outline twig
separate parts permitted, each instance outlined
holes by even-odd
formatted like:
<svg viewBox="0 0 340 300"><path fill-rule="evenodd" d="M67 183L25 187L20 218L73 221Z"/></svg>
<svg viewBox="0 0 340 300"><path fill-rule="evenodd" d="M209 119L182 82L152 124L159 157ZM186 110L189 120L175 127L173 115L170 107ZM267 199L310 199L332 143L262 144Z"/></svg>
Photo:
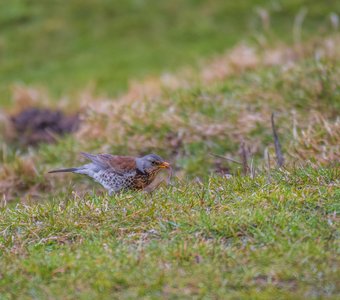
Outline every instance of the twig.
<svg viewBox="0 0 340 300"><path fill-rule="evenodd" d="M237 164L243 165L243 163L238 161L231 158L225 157L217 154L209 153L210 156L211 154L211 156L227 160L233 162Z"/></svg>
<svg viewBox="0 0 340 300"><path fill-rule="evenodd" d="M248 171L250 170L248 164L248 158L247 151L245 147L245 143L243 142L242 141L241 148L241 155L243 170L244 175L247 175Z"/></svg>
<svg viewBox="0 0 340 300"><path fill-rule="evenodd" d="M272 182L271 181L271 176L270 172L271 168L270 159L270 154L267 147L266 147L264 151L264 159L266 163L267 175L268 183Z"/></svg>
<svg viewBox="0 0 340 300"><path fill-rule="evenodd" d="M282 152L281 146L279 140L276 130L274 120L274 113L272 113L271 117L271 121L273 133L275 149L277 165L280 167L282 167L284 163L284 158Z"/></svg>
<svg viewBox="0 0 340 300"><path fill-rule="evenodd" d="M251 157L250 166L250 175L251 179L255 179L256 173L255 167L254 164L253 157Z"/></svg>

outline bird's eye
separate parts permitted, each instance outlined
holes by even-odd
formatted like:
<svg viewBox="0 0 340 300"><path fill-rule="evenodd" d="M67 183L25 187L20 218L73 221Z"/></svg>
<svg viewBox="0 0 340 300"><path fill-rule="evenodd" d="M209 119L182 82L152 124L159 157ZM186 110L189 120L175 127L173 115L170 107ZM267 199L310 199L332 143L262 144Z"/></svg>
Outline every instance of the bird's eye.
<svg viewBox="0 0 340 300"><path fill-rule="evenodd" d="M151 165L156 165L158 163L155 161L150 162L153 164Z"/></svg>

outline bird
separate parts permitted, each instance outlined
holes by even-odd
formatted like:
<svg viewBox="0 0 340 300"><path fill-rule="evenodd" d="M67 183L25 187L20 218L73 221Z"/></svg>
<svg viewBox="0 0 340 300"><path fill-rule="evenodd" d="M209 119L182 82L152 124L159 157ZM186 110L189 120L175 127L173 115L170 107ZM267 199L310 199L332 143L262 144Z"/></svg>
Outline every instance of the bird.
<svg viewBox="0 0 340 300"><path fill-rule="evenodd" d="M171 169L171 165L156 154L149 154L142 157L125 156L106 154L93 154L81 152L82 156L91 161L91 162L78 167L59 169L49 171L48 173L56 173L69 172L79 174L86 175L93 179L104 187L108 191L109 195L120 192L124 190L143 190L150 184L153 182L159 172L163 169Z"/></svg>

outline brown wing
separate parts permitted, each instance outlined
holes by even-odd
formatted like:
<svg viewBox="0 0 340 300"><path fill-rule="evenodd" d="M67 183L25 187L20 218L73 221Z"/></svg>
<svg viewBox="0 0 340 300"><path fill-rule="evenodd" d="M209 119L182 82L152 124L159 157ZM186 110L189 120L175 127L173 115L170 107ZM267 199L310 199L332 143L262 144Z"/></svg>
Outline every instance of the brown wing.
<svg viewBox="0 0 340 300"><path fill-rule="evenodd" d="M136 162L134 157L128 156L122 156L107 154L99 154L95 155L87 153L82 152L81 154L85 157L90 160L96 165L103 169L105 169L112 168L115 172L119 173L123 173L136 169Z"/></svg>

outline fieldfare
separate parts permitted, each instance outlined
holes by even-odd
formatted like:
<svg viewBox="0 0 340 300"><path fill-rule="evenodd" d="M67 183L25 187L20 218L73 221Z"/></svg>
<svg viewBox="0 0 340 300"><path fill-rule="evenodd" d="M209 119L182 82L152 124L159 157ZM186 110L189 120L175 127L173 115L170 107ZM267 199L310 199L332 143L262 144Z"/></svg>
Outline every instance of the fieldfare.
<svg viewBox="0 0 340 300"><path fill-rule="evenodd" d="M162 159L159 155L151 154L142 157L122 156L107 154L100 154L96 155L85 153L80 153L86 158L92 162L78 167L53 170L48 173L69 172L86 175L92 178L103 186L110 194L129 189L138 190L142 190L149 186L154 180L159 172L160 171L165 168L171 170L170 164Z"/></svg>

